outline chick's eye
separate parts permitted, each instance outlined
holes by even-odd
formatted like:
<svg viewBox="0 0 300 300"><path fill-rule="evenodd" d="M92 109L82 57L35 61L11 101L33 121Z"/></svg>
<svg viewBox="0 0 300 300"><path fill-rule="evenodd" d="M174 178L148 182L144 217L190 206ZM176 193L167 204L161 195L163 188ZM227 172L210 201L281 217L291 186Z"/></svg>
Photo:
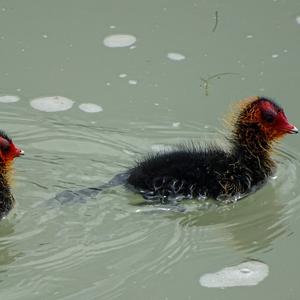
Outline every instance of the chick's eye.
<svg viewBox="0 0 300 300"><path fill-rule="evenodd" d="M271 123L274 122L275 118L276 118L276 114L274 112L268 111L263 111L262 114L263 120L267 122L267 123Z"/></svg>
<svg viewBox="0 0 300 300"><path fill-rule="evenodd" d="M6 152L8 152L10 147L10 146L9 142L5 139L1 138L0 141L0 145L1 151Z"/></svg>

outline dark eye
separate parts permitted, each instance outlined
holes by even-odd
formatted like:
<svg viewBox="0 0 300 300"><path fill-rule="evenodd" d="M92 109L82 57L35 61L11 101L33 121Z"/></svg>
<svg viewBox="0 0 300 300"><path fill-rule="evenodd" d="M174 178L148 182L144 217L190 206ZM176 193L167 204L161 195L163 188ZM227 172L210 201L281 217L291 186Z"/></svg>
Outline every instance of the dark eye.
<svg viewBox="0 0 300 300"><path fill-rule="evenodd" d="M2 138L0 140L0 145L1 151L5 153L6 152L8 152L10 148L10 144L6 139Z"/></svg>
<svg viewBox="0 0 300 300"><path fill-rule="evenodd" d="M262 116L264 121L268 123L272 123L274 122L276 118L276 114L274 112L270 111L262 111Z"/></svg>

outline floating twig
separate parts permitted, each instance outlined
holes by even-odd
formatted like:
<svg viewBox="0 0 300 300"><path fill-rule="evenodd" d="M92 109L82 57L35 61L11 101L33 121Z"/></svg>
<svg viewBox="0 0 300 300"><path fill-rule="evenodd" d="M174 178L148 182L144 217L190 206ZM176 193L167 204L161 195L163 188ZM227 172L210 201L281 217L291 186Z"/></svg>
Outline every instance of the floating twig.
<svg viewBox="0 0 300 300"><path fill-rule="evenodd" d="M238 75L238 73L228 72L224 72L222 73L218 73L208 77L209 78L200 78L201 82L202 82L205 93L205 96L208 96L209 88L209 82L215 79L219 79L224 76L229 75Z"/></svg>
<svg viewBox="0 0 300 300"><path fill-rule="evenodd" d="M218 24L218 11L215 11L215 22L214 26L212 30L212 32L215 32L217 28Z"/></svg>

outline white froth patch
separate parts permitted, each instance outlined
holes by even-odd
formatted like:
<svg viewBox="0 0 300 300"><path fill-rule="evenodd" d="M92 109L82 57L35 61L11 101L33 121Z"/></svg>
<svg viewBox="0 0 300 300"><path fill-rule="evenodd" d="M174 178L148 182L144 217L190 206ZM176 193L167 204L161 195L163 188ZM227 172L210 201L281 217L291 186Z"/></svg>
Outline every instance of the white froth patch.
<svg viewBox="0 0 300 300"><path fill-rule="evenodd" d="M100 106L96 104L90 103L84 103L79 105L79 109L85 112L90 113L95 113L103 111L103 108Z"/></svg>
<svg viewBox="0 0 300 300"><path fill-rule="evenodd" d="M12 103L17 102L21 99L17 96L13 95L0 95L0 103Z"/></svg>
<svg viewBox="0 0 300 300"><path fill-rule="evenodd" d="M299 24L300 26L300 16L297 16L296 19L297 24Z"/></svg>
<svg viewBox="0 0 300 300"><path fill-rule="evenodd" d="M223 288L227 287L248 286L252 286L256 285L267 277L269 273L269 267L265 264L261 262L257 261L248 261L235 266L225 268L217 272L213 273L208 273L201 276L199 282L202 286L212 288Z"/></svg>
<svg viewBox="0 0 300 300"><path fill-rule="evenodd" d="M184 60L185 58L185 56L179 53L168 53L167 56L170 60L179 61Z"/></svg>
<svg viewBox="0 0 300 300"><path fill-rule="evenodd" d="M103 43L106 47L114 48L123 47L128 47L133 45L136 41L136 37L132 35L120 34L114 34L116 35L111 35L104 38Z"/></svg>
<svg viewBox="0 0 300 300"><path fill-rule="evenodd" d="M173 122L172 125L173 127L178 128L180 126L180 122Z"/></svg>
<svg viewBox="0 0 300 300"><path fill-rule="evenodd" d="M128 83L132 85L136 85L137 83L137 81L135 80L129 80Z"/></svg>
<svg viewBox="0 0 300 300"><path fill-rule="evenodd" d="M73 100L60 96L51 96L47 97L43 97L34 99L30 101L31 106L35 109L46 112L51 112L64 111L68 110L73 107L74 102Z"/></svg>

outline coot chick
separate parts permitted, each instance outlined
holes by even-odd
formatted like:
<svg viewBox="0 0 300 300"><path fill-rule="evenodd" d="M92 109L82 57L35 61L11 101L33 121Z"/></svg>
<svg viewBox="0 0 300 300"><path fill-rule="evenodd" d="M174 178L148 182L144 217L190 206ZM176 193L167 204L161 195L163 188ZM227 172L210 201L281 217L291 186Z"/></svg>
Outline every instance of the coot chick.
<svg viewBox="0 0 300 300"><path fill-rule="evenodd" d="M170 152L165 152L148 155L144 160L137 162L136 166L128 171L128 177L126 181L126 186L143 195L145 199L164 203L174 199L183 198L212 198L223 201L235 201L260 186L275 171L275 163L271 156L273 143L288 133L298 133L297 127L289 123L282 108L272 100L262 97L250 97L242 101L239 111L234 115L231 135L227 138L229 146L227 151L217 146L202 147L190 146L182 146Z"/></svg>
<svg viewBox="0 0 300 300"><path fill-rule="evenodd" d="M6 216L13 207L15 203L15 201L10 188L11 180L13 169L13 162L14 158L18 157L24 154L24 151L17 147L4 131L0 131L0 219Z"/></svg>

